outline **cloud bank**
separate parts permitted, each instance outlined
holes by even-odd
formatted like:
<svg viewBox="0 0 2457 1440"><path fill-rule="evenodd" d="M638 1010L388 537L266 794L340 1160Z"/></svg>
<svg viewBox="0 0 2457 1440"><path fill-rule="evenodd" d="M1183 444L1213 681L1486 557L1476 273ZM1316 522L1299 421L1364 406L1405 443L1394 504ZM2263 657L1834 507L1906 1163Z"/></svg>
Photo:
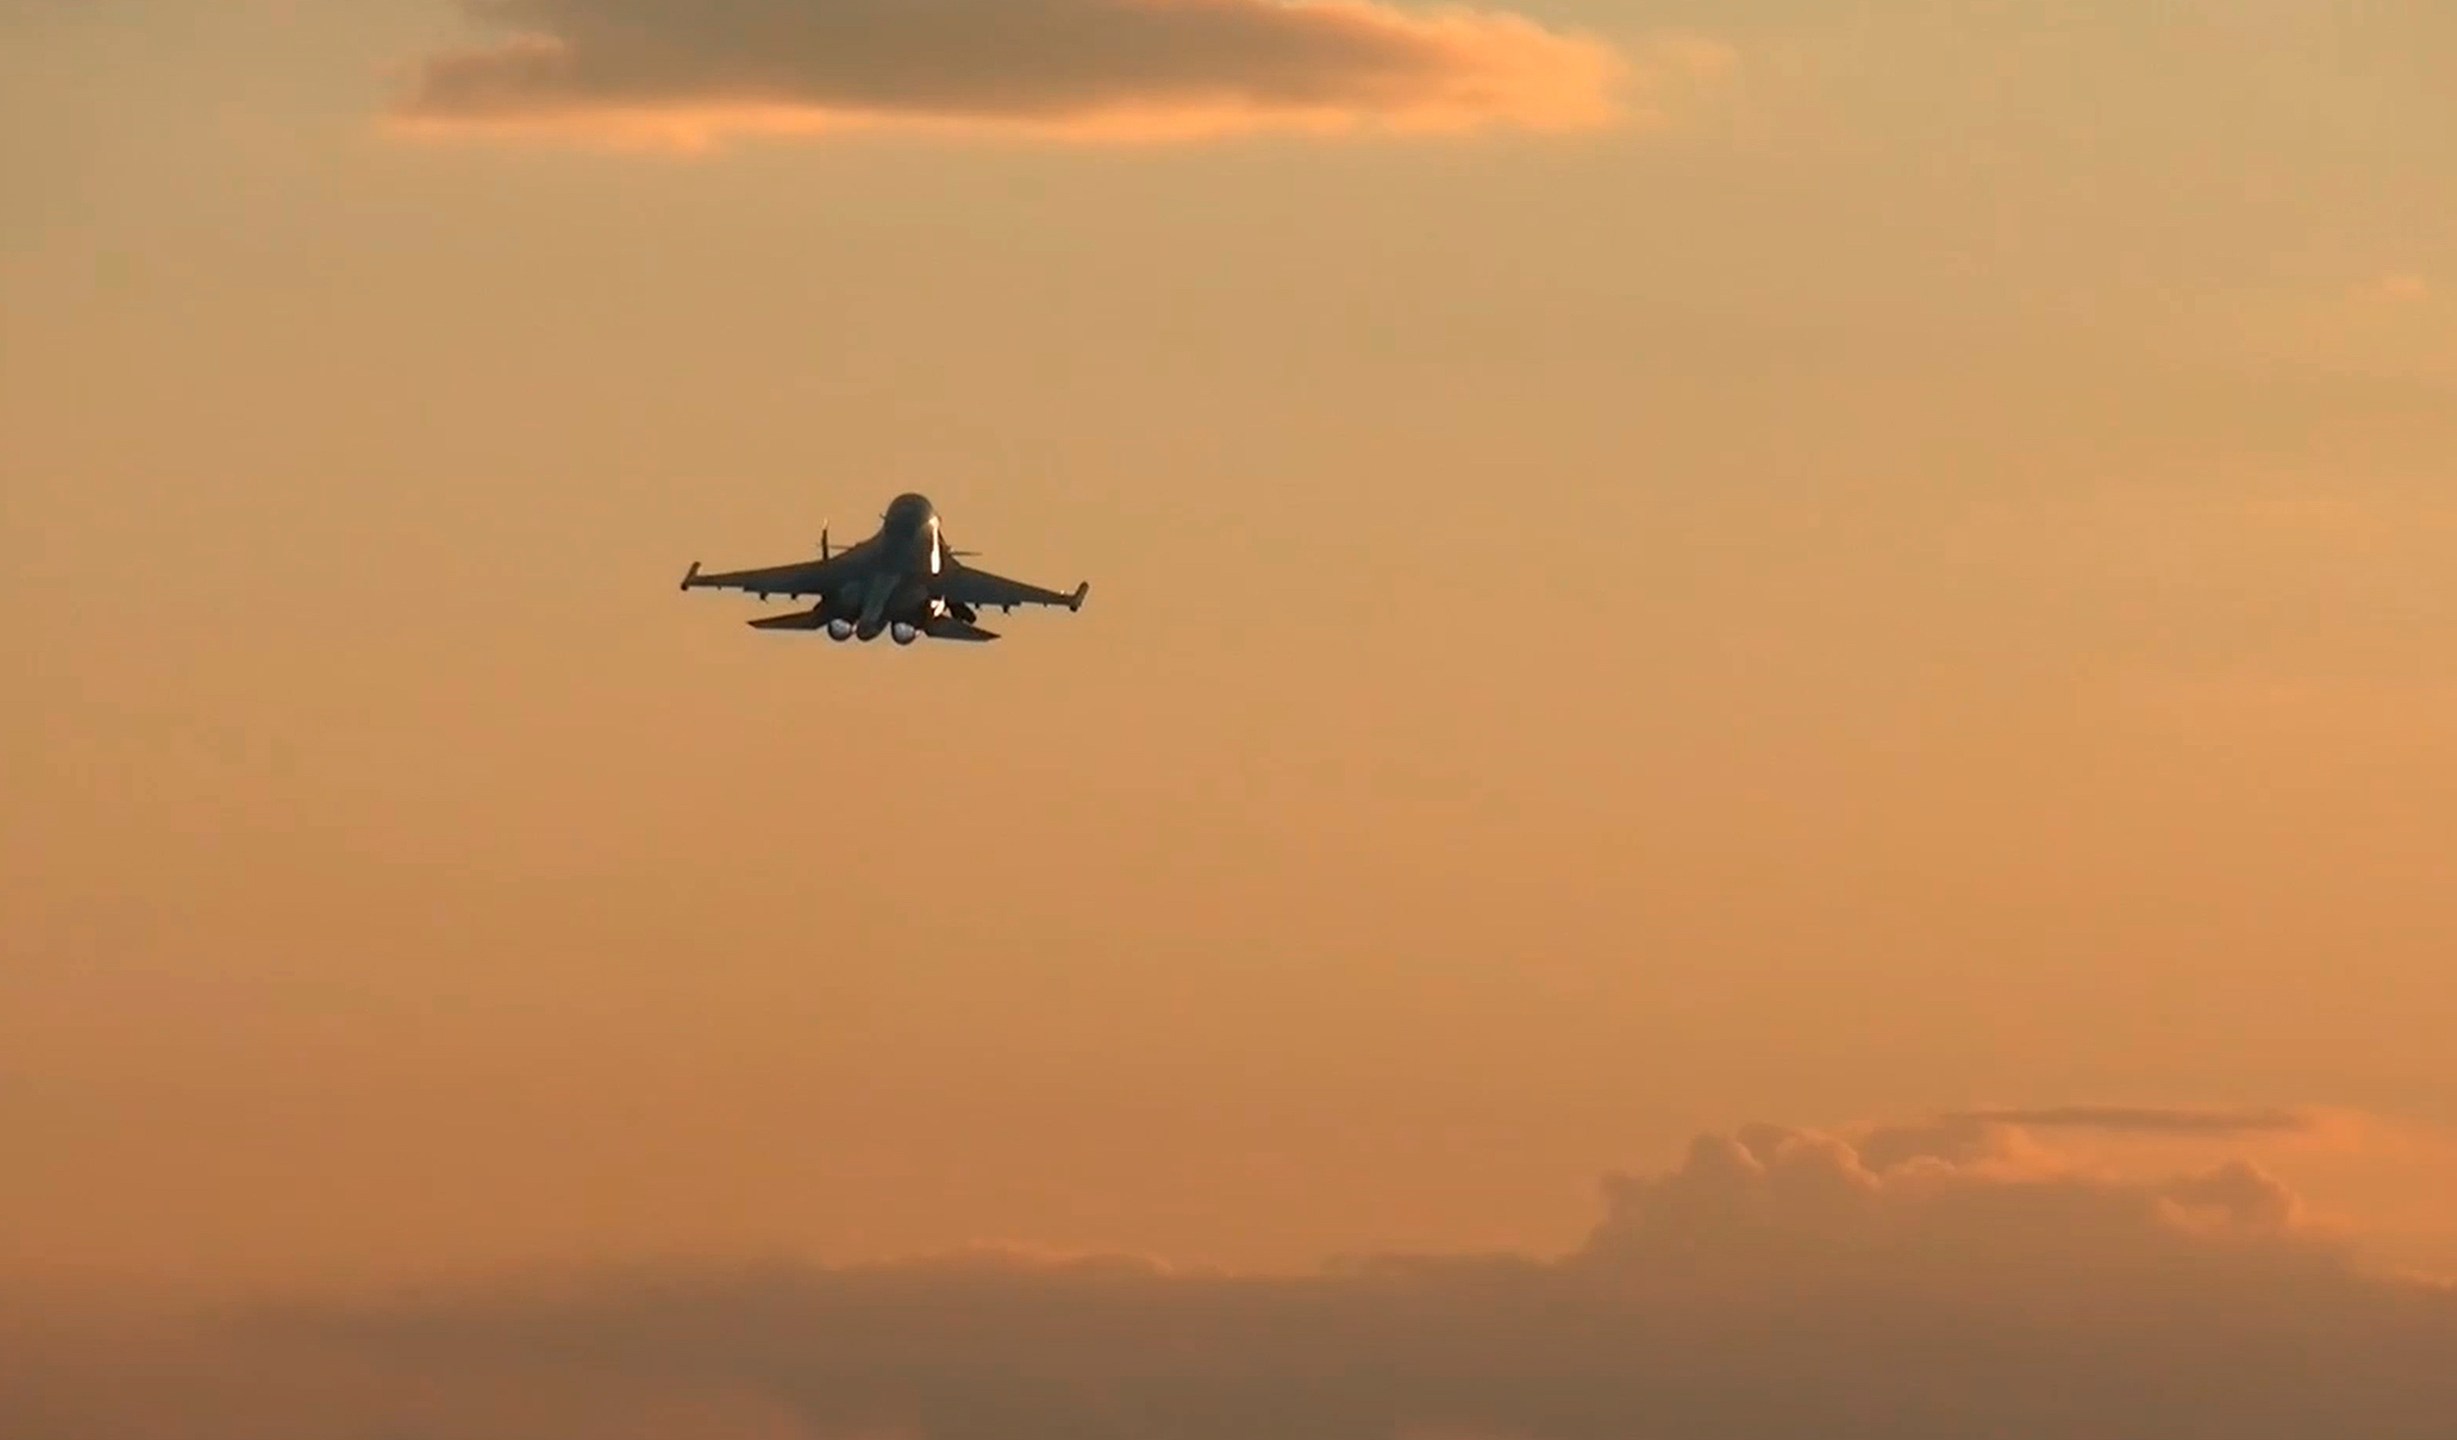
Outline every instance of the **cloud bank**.
<svg viewBox="0 0 2457 1440"><path fill-rule="evenodd" d="M689 1433L704 1440L1059 1440L1434 1440L1828 1440L1835 1435L2006 1440L2305 1440L2319 1434L2445 1440L2457 1423L2457 1290L2365 1271L2270 1176L2242 1160L2152 1179L2121 1179L2074 1168L2018 1128L1991 1123L1978 1143L1953 1127L1892 1127L1881 1145L1768 1125L1699 1138L1677 1167L1606 1181L1604 1215L1581 1247L1557 1258L1373 1256L1298 1278L1184 1272L1130 1258L1059 1260L996 1252L856 1268L687 1266L460 1289L395 1303L262 1309L186 1326L64 1321L59 1307L0 1306L0 1431L18 1440L110 1436L226 1440L364 1433L438 1440L576 1440Z"/></svg>
<svg viewBox="0 0 2457 1440"><path fill-rule="evenodd" d="M522 134L694 148L739 135L811 135L881 127L1005 131L1081 140L1169 140L1264 131L1450 133L1499 126L1558 132L1610 125L1621 113L1615 93L1630 66L1602 41L1556 33L1517 15L1458 7L1412 12L1378 0L463 0L473 17L500 32L495 42L429 56L397 118L414 132ZM1658 63L1690 74L1715 69L1727 58L1712 44L1666 44Z"/></svg>

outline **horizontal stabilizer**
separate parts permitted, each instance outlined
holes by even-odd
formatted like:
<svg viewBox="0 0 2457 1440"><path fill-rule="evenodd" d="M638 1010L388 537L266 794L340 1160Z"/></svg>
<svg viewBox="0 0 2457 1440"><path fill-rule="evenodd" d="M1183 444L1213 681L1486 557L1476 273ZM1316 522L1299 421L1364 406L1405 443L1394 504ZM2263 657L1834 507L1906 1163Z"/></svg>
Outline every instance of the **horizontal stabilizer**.
<svg viewBox="0 0 2457 1440"><path fill-rule="evenodd" d="M817 609L758 618L747 622L753 628L777 630L816 630L824 627L826 620Z"/></svg>
<svg viewBox="0 0 2457 1440"><path fill-rule="evenodd" d="M976 642L988 642L999 638L998 633L989 631L969 622L950 616L940 616L932 619L923 627L926 634L936 639Z"/></svg>

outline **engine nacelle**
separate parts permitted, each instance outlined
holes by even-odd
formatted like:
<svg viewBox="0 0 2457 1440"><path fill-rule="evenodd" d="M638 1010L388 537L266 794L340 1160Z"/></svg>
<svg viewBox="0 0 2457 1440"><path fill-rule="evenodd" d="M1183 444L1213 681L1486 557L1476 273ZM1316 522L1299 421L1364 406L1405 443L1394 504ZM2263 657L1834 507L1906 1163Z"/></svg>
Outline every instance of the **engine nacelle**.
<svg viewBox="0 0 2457 1440"><path fill-rule="evenodd" d="M826 628L828 634L832 641L842 642L850 640L854 635L856 627L854 621L844 618L837 618L828 622Z"/></svg>
<svg viewBox="0 0 2457 1440"><path fill-rule="evenodd" d="M890 626L890 635L894 642L900 646L912 644L921 635L919 628L909 622L897 621Z"/></svg>

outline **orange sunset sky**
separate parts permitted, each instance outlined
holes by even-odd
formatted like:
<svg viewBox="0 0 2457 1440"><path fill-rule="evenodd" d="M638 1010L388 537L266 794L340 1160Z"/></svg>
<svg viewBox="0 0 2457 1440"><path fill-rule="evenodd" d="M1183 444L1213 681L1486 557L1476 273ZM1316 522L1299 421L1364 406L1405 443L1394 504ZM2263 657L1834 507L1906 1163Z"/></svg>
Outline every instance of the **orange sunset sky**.
<svg viewBox="0 0 2457 1440"><path fill-rule="evenodd" d="M0 1293L365 1294L642 1264L855 1266L997 1246L1138 1256L1275 1285L1341 1256L1492 1253L1601 1269L1711 1251L1752 1276L1830 1242L1714 1228L1792 1173L1837 1178L1901 1244L2100 1256L2098 1219L1963 1219L1921 1185L2122 1199L2106 1254L2223 1244L2323 1255L2346 1286L2457 1263L2457 101L2457 9L2437 2L1534 0L1468 10L1366 0L352 0L0 0L0 984ZM673 590L685 566L775 564L860 533L910 488L997 571L1093 592L1082 614L1018 612L998 646L854 647L745 629L754 601ZM294 1410L161 1390L123 1422L92 1419L126 1352L82 1333L0 1380L0 1428L21 1435L284 1435ZM758 1372L653 1434L835 1436L853 1421ZM878 1410L928 1436L1101 1434L1057 1411L999 1424L887 1396ZM624 1434L647 1410L586 1387L526 1435ZM1476 1440L1590 1433L1508 1409L1404 1416ZM2368 1435L2457 1433L2457 1392L2386 1400ZM485 1396L382 1433L480 1437L506 1414ZM54 1398L9 1426L11 1375Z"/></svg>

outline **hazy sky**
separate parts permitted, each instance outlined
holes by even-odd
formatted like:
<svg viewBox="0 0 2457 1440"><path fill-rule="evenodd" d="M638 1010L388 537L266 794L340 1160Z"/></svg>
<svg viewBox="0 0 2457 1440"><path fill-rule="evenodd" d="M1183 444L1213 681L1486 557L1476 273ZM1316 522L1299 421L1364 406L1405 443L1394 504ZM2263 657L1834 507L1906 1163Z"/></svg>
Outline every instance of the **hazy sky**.
<svg viewBox="0 0 2457 1440"><path fill-rule="evenodd" d="M2444 1128L2457 1116L2457 97L2457 8L2302 0L1526 1L1508 13L1094 0L518 0L473 16L445 0L0 0L0 826L0 1269L245 1283L335 1282L684 1255L863 1263L997 1240L1289 1272L1346 1251L1573 1251L1595 1225L1598 1175L1678 1165L1688 1135L1767 1121L1825 1130L1990 1106L2321 1107L2353 1129L2189 1135L2190 1168L2251 1153L2387 1259L2457 1261ZM672 589L686 564L776 564L855 532L909 487L994 569L1093 593L1081 615L1017 615L996 647L847 648L744 628L754 602ZM1569 1435L1502 1405L1477 1422Z"/></svg>

